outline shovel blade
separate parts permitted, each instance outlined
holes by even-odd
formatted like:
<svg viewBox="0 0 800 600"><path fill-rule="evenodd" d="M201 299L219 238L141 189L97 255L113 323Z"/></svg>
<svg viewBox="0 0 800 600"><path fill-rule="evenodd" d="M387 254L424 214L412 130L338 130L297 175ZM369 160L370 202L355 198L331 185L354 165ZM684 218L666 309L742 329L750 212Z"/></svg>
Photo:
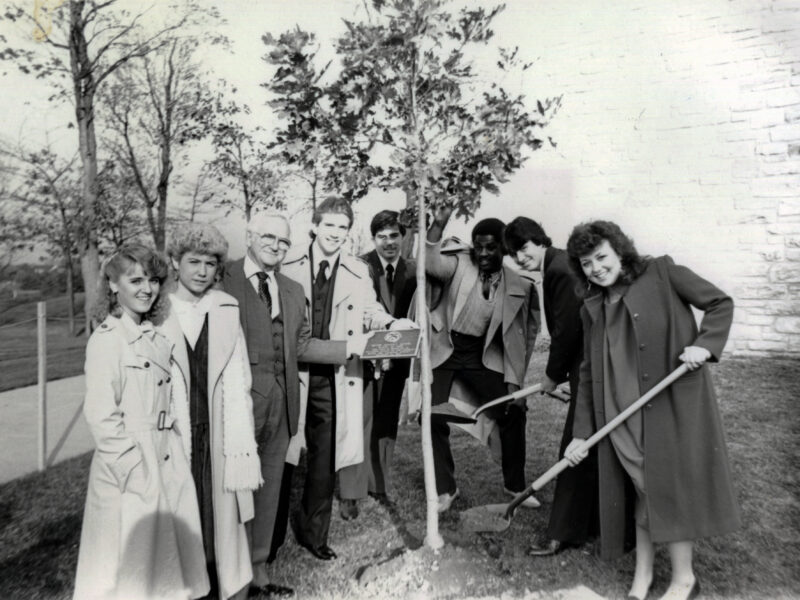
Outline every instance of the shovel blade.
<svg viewBox="0 0 800 600"><path fill-rule="evenodd" d="M477 422L475 418L459 410L450 402L445 402L431 407L431 417L441 421L458 423L473 424Z"/></svg>
<svg viewBox="0 0 800 600"><path fill-rule="evenodd" d="M506 516L508 504L491 504L470 508L460 513L460 526L463 531L476 533L483 532L502 532L509 528L511 522L511 518Z"/></svg>

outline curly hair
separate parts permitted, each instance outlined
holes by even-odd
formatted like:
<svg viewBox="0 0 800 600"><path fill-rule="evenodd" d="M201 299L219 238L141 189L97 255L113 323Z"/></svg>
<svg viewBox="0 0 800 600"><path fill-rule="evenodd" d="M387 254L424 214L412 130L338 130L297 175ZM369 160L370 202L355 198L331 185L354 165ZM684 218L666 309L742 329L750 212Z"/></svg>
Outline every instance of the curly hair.
<svg viewBox="0 0 800 600"><path fill-rule="evenodd" d="M191 252L215 257L221 265L226 261L229 244L226 239L216 227L210 224L191 222L183 222L176 225L172 233L167 249L167 255L179 262L182 256L187 252Z"/></svg>
<svg viewBox="0 0 800 600"><path fill-rule="evenodd" d="M620 278L623 283L630 284L644 271L648 263L649 258L638 253L631 238L624 234L617 224L610 221L597 220L576 225L569 236L566 249L568 254L571 267L580 281L588 286L589 282L580 263L581 258L591 253L604 241L608 241L615 253L619 256L621 264L621 271Z"/></svg>
<svg viewBox="0 0 800 600"><path fill-rule="evenodd" d="M144 317L156 324L160 323L166 315L168 306L167 295L164 291L164 283L167 277L168 270L166 261L155 251L145 246L138 244L125 244L105 258L101 266L100 277L98 283L98 293L96 303L92 312L96 323L104 320L109 314L116 317L121 317L122 309L118 302L116 293L112 292L109 283L111 281L116 282L136 264L140 265L146 276L155 277L159 280L160 287L158 295L150 310Z"/></svg>

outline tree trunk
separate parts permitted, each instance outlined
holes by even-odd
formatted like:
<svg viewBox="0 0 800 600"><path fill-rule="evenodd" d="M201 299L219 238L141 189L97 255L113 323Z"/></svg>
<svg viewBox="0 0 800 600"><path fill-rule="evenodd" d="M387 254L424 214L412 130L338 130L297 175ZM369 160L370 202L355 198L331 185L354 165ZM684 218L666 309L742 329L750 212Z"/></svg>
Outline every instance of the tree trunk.
<svg viewBox="0 0 800 600"><path fill-rule="evenodd" d="M76 118L79 136L79 148L82 164L83 223L79 248L82 275L85 289L84 307L86 324L85 331L88 338L92 330L91 315L97 299L100 262L95 220L97 201L97 148L94 123L94 106L95 82L91 62L88 55L88 43L86 39L82 21L83 2L70 2L70 59L75 101Z"/></svg>
<svg viewBox="0 0 800 600"><path fill-rule="evenodd" d="M403 238L401 244L401 256L407 260L413 257L415 238L418 237L409 231ZM416 203L416 197L410 190L406 190L406 208L413 208ZM420 235L424 235L424 229L420 230Z"/></svg>

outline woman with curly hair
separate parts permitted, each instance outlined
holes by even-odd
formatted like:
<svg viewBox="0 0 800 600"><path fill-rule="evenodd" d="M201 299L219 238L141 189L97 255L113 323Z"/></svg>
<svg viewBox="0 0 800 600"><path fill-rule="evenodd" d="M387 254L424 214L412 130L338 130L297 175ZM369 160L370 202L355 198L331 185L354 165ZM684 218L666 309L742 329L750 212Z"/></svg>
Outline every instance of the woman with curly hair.
<svg viewBox="0 0 800 600"><path fill-rule="evenodd" d="M153 321L158 321L164 310L162 286L167 274L166 264L154 251L136 244L121 247L103 262L98 317L105 318L89 339L86 352L86 394L83 411L97 446L90 469L74 594L75 599L185 599L202 597L209 589L201 538L198 506L189 465L169 406L171 381L171 342L154 330Z"/></svg>
<svg viewBox="0 0 800 600"><path fill-rule="evenodd" d="M733 489L723 431L707 361L717 362L723 350L732 321L733 302L725 293L689 269L675 264L669 256L653 258L639 256L632 241L611 221L595 221L575 226L566 245L572 266L586 290L581 315L584 334L584 356L581 368L572 439L564 454L575 465L587 455L580 449L581 443L665 377L682 362L691 369L598 444L601 552L606 559L621 555L635 529L636 567L628 598L645 599L653 579L654 543L667 543L672 569L671 582L663 598L678 599L696 597L700 588L692 566L694 539L731 532L740 526L739 512ZM691 307L704 311L699 331Z"/></svg>
<svg viewBox="0 0 800 600"><path fill-rule="evenodd" d="M168 255L176 281L176 289L170 295L170 311L160 330L173 344L173 404L179 429L187 434L183 437L185 455L190 461L200 509L205 557L211 582L210 597L223 599L246 597L253 576L245 523L253 517L253 492L262 481L260 463L256 446L252 402L250 392L251 374L237 299L213 287L219 279L228 249L227 241L214 226L206 224L184 223L176 226L168 246Z"/></svg>

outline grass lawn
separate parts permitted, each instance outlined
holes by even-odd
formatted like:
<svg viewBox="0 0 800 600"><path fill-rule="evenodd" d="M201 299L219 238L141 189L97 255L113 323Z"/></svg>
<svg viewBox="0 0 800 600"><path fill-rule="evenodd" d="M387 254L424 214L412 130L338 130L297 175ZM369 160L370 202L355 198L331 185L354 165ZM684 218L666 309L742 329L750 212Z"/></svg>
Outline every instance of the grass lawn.
<svg viewBox="0 0 800 600"><path fill-rule="evenodd" d="M0 391L37 384L37 324L35 320L37 314L36 301L0 306ZM66 296L47 299L47 378L51 380L82 374L84 364L86 339L82 333L83 319L82 307L84 294L76 294L76 306L81 312L76 318L76 329L82 332L78 335L70 335L67 320L67 305Z"/></svg>
<svg viewBox="0 0 800 600"><path fill-rule="evenodd" d="M451 435L462 495L439 523L447 544L437 555L419 546L424 536L424 503L418 426L401 426L395 460L395 506L388 510L371 499L361 503L361 514L356 521L342 522L335 502L330 542L340 558L327 563L315 560L290 537L272 568L274 581L294 586L300 598L459 598L489 596L511 598L554 598L556 590L583 585L608 598L624 598L633 572L632 554L609 564L596 558L591 547L547 558L530 559L523 550L545 528L553 489L552 483L538 495L544 506L537 510L519 509L509 530L501 534L464 534L458 528L458 511L476 505L503 501L501 473L485 449L464 434ZM727 359L713 369L727 433L733 470L743 514L744 528L734 535L699 542L695 564L705 598L800 598L800 487L796 462L799 425L800 374L795 359ZM88 454L63 463L46 471L0 486L0 598L70 598L75 567L89 460ZM531 481L555 461L566 406L545 396L529 400L527 474ZM657 556L653 598L663 592L668 582L668 558L662 548ZM538 353L532 373L539 373L545 355ZM300 480L296 473L294 495L298 499Z"/></svg>

